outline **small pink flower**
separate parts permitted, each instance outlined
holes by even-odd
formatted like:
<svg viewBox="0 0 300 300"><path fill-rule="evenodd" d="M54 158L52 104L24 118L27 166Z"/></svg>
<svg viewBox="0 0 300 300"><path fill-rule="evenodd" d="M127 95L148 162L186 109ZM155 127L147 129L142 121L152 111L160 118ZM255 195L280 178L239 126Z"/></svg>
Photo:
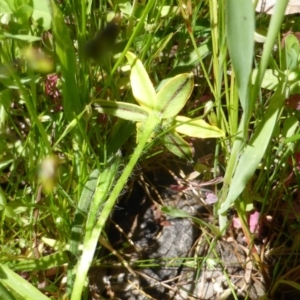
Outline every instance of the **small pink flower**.
<svg viewBox="0 0 300 300"><path fill-rule="evenodd" d="M58 82L59 76L56 74L48 74L45 81L45 91L46 95L52 99L55 105L55 111L59 111L62 110L61 99L61 94L58 88Z"/></svg>

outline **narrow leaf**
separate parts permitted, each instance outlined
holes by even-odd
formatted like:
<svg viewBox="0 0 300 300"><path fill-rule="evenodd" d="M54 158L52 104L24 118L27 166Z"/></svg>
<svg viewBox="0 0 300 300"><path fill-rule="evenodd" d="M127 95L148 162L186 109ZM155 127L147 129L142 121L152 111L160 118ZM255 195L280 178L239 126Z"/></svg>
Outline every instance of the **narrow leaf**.
<svg viewBox="0 0 300 300"><path fill-rule="evenodd" d="M41 300L49 300L49 298L47 297L26 280L14 272L9 268L6 266L2 264L0 264L0 282L4 284L7 288L8 287L22 297L22 299Z"/></svg>
<svg viewBox="0 0 300 300"><path fill-rule="evenodd" d="M126 56L131 66L131 73L130 77L132 90L134 97L139 104L143 107L150 111L152 111L156 105L156 93L151 81L141 61L131 52L127 52Z"/></svg>
<svg viewBox="0 0 300 300"><path fill-rule="evenodd" d="M226 0L226 10L227 38L228 48L237 81L239 97L242 107L247 115L251 113L251 109L249 101L249 87L254 49L255 15L252 0Z"/></svg>
<svg viewBox="0 0 300 300"><path fill-rule="evenodd" d="M76 61L75 57L74 46L71 40L69 32L62 14L56 4L54 0L51 0L52 16L52 31L54 35L55 41L55 50L59 60L61 66L61 70L63 78L62 84L63 92L63 105L64 111L68 120L72 121L74 117L74 112L78 114L83 108L83 104L80 102L78 86L76 80Z"/></svg>
<svg viewBox="0 0 300 300"><path fill-rule="evenodd" d="M296 282L292 280L288 280L280 279L277 284L277 285L281 284L286 285L288 285L298 290L299 292L300 290L300 284L299 284Z"/></svg>
<svg viewBox="0 0 300 300"><path fill-rule="evenodd" d="M25 271L29 272L31 271L46 270L48 269L57 267L69 263L69 259L67 251L60 251L49 255L41 257L42 258L36 259L30 259L14 260L12 264L10 266L13 271Z"/></svg>
<svg viewBox="0 0 300 300"><path fill-rule="evenodd" d="M220 233L220 231L218 227L207 223L200 219L195 217L184 211L175 207L169 206L163 206L160 211L170 216L177 218L189 218L193 220L193 222L201 226L209 228L215 236L219 235Z"/></svg>
<svg viewBox="0 0 300 300"><path fill-rule="evenodd" d="M184 134L191 137L202 138L214 138L223 137L226 135L225 134L222 130L215 126L213 126L209 124L202 119L196 119L194 120L187 117L182 116L178 116L175 118L176 126L176 131L182 134Z"/></svg>
<svg viewBox="0 0 300 300"><path fill-rule="evenodd" d="M79 245L82 241L81 237L83 233L83 229L85 222L90 206L93 197L97 186L98 176L99 178L100 173L98 169L95 169L90 175L85 185L81 194L75 214L71 234L70 251L74 256L77 255Z"/></svg>
<svg viewBox="0 0 300 300"><path fill-rule="evenodd" d="M233 176L227 197L224 203L222 203L218 213L224 214L226 211L242 192L249 180L253 175L263 156L269 143L271 137L280 111L282 107L285 97L285 84L281 82L276 92L272 97L269 107L268 107L263 120L259 124L256 129L254 134L249 143L245 148L238 161L234 176Z"/></svg>
<svg viewBox="0 0 300 300"><path fill-rule="evenodd" d="M146 109L137 105L128 103L103 100L96 100L95 103L96 103L95 108L99 113L102 113L115 116L126 120L135 121L145 121L148 117L148 113Z"/></svg>
<svg viewBox="0 0 300 300"><path fill-rule="evenodd" d="M76 210L72 227L71 234L70 249L69 247L70 252L70 256L71 260L69 264L68 272L67 289L70 294L71 292L75 274L72 273L77 263L77 259L79 251L79 245L82 244L83 238L84 228L92 200L94 196L97 185L97 183L100 173L98 169L95 169L90 175L84 187L78 203L78 206Z"/></svg>
<svg viewBox="0 0 300 300"><path fill-rule="evenodd" d="M30 35L16 34L16 35L4 32L3 35L9 38L15 39L23 41L30 43L37 42L35 41L40 41L41 39L41 37L34 36Z"/></svg>
<svg viewBox="0 0 300 300"><path fill-rule="evenodd" d="M9 291L1 282L0 280L0 295L4 298L2 299L9 300L16 300L16 299Z"/></svg>
<svg viewBox="0 0 300 300"><path fill-rule="evenodd" d="M170 118L176 116L184 106L189 98L192 92L194 85L194 79L192 73L186 73L174 77L165 84L162 87L159 91L157 95L157 105L153 108L162 114L162 118Z"/></svg>
<svg viewBox="0 0 300 300"><path fill-rule="evenodd" d="M282 21L284 16L284 13L288 4L289 0L283 0L277 1L274 8L274 12L271 18L266 41L263 48L263 52L261 58L257 74L255 82L251 96L251 100L252 102L256 101L258 95L260 90L261 84L262 79L263 81L264 74L269 64L270 57L274 49L274 44L278 36L278 32L279 32L282 25Z"/></svg>

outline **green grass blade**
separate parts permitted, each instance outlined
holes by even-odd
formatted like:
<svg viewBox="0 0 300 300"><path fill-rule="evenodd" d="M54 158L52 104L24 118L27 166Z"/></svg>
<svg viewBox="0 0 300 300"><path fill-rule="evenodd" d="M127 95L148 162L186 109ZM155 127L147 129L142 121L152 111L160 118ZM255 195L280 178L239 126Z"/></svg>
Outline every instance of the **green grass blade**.
<svg viewBox="0 0 300 300"><path fill-rule="evenodd" d="M23 259L15 261L10 265L10 268L14 271L25 271L29 272L31 271L46 270L60 266L69 262L69 258L66 252L67 251L60 251L49 255L41 257L42 258L36 259Z"/></svg>
<svg viewBox="0 0 300 300"><path fill-rule="evenodd" d="M6 62L6 67L11 75L15 81L17 88L19 89L27 108L31 118L32 118L33 122L37 127L41 136L42 136L44 144L45 144L46 150L45 152L49 154L52 152L51 146L45 129L38 116L31 97L30 97L19 76L16 71L11 65L10 61L8 57L1 47L0 48L0 53L4 59L5 64Z"/></svg>
<svg viewBox="0 0 300 300"><path fill-rule="evenodd" d="M4 297L1 299L12 300L16 300L10 292L6 289L4 285L0 282L0 296Z"/></svg>
<svg viewBox="0 0 300 300"><path fill-rule="evenodd" d="M278 119L279 113L282 108L286 95L286 84L282 82L275 93L270 100L270 104L266 111L264 118L258 125L254 134L249 143L240 157L232 180L227 197L225 202L221 204L221 207L218 212L223 215L226 211L242 192L251 177L252 177L266 150ZM222 219L220 226L224 226L224 219Z"/></svg>
<svg viewBox="0 0 300 300"><path fill-rule="evenodd" d="M22 299L39 300L48 300L50 299L43 294L30 283L26 280L14 272L9 268L6 266L2 264L0 264L0 282L18 294L24 298Z"/></svg>
<svg viewBox="0 0 300 300"><path fill-rule="evenodd" d="M83 109L83 105L80 101L78 87L77 89L76 74L77 69L76 66L76 62L74 48L68 29L66 25L62 14L59 9L53 0L51 2L53 22L52 20L52 28L55 40L55 50L58 57L60 63L63 80L62 86L63 90L63 106L65 114L68 120L72 121L74 117L74 112L79 113Z"/></svg>

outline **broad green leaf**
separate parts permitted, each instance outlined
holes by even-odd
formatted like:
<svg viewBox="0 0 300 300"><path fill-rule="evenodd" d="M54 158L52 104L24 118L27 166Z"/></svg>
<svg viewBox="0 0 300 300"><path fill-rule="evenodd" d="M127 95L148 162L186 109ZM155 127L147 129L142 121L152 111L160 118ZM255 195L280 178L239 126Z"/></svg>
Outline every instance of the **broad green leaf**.
<svg viewBox="0 0 300 300"><path fill-rule="evenodd" d="M171 152L180 157L189 161L193 160L192 159L192 153L191 146L185 141L174 131L167 132L169 133L164 134L161 140L164 146Z"/></svg>
<svg viewBox="0 0 300 300"><path fill-rule="evenodd" d="M148 113L146 109L137 105L128 103L102 100L98 100L94 102L96 103L95 109L100 113L102 113L115 116L124 119L132 121L145 121L148 117Z"/></svg>
<svg viewBox="0 0 300 300"><path fill-rule="evenodd" d="M153 108L162 114L162 118L170 118L176 116L185 105L192 92L194 85L193 73L187 73L176 76L168 81L159 91L157 95L157 105Z"/></svg>
<svg viewBox="0 0 300 300"><path fill-rule="evenodd" d="M29 19L32 15L33 9L31 6L24 4L22 6L21 4L15 12L14 15L19 25L21 25L27 28L28 28L28 23Z"/></svg>
<svg viewBox="0 0 300 300"><path fill-rule="evenodd" d="M16 212L14 211L13 207L12 207L9 205L8 204L5 208L5 216L8 218L15 219L17 216Z"/></svg>
<svg viewBox="0 0 300 300"><path fill-rule="evenodd" d="M235 74L237 81L238 91L241 105L247 116L251 114L252 107L249 101L250 89L250 79L253 61L254 45L255 19L254 9L252 0L226 0L226 23L228 48Z"/></svg>
<svg viewBox="0 0 300 300"><path fill-rule="evenodd" d="M293 71L298 69L299 51L299 43L297 39L293 34L289 34L284 40L284 47L285 61L285 65L286 69Z"/></svg>
<svg viewBox="0 0 300 300"><path fill-rule="evenodd" d="M32 18L41 26L42 26L45 31L49 30L51 27L51 23L52 19L50 6L49 4L49 0L33 0L33 11Z"/></svg>
<svg viewBox="0 0 300 300"><path fill-rule="evenodd" d="M6 0L6 2L12 11L15 12L20 5L23 5L21 4L16 2L18 1L12 0Z"/></svg>
<svg viewBox="0 0 300 300"><path fill-rule="evenodd" d="M150 111L152 111L156 106L157 98L155 90L151 81L141 61L131 52L127 52L126 56L131 66L131 71L130 78L132 90L134 97L139 104L143 107Z"/></svg>
<svg viewBox="0 0 300 300"><path fill-rule="evenodd" d="M237 165L229 190L226 200L221 205L219 213L223 215L236 199L237 199L244 189L257 168L267 148L279 115L285 99L286 85L281 82L276 92L270 100L270 104L264 116L264 118L258 125L253 136L238 160ZM226 224L220 224L221 228Z"/></svg>
<svg viewBox="0 0 300 300"><path fill-rule="evenodd" d="M271 69L267 69L264 74L264 75L263 79L261 83L261 87L270 90L275 91L278 85L280 78L280 77L284 77L276 70ZM292 72L286 71L285 74L288 74L288 80L291 85L290 86L290 94L299 94L300 92L300 73L298 70ZM258 73L258 69L254 69L252 75L252 83L254 84L256 80Z"/></svg>
<svg viewBox="0 0 300 300"><path fill-rule="evenodd" d="M132 13L132 7L131 3L127 1L127 2L118 1L117 3L118 7L123 14L126 15L130 15L131 17Z"/></svg>
<svg viewBox="0 0 300 300"><path fill-rule="evenodd" d="M165 5L164 7L163 5L160 11L160 14L161 18L167 17L174 14L179 14L180 10L180 8L179 7L174 5L174 6Z"/></svg>
<svg viewBox="0 0 300 300"><path fill-rule="evenodd" d="M299 122L298 118L292 116L292 117L287 118L284 122L282 132L282 136L284 137L284 141L282 142L286 143L284 144L293 142L299 139L300 138L300 134L294 134L296 133L299 126Z"/></svg>
<svg viewBox="0 0 300 300"><path fill-rule="evenodd" d="M271 69L267 69L265 72L261 85L261 87L270 90L275 90L278 85L279 79L279 75L278 71ZM253 85L255 83L258 72L258 69L254 69L252 75L252 81Z"/></svg>
<svg viewBox="0 0 300 300"><path fill-rule="evenodd" d="M202 119L191 119L187 117L181 116L177 116L176 118L175 116L176 127L176 131L182 134L184 134L191 137L202 138L214 138L223 137L226 135L225 134L222 130L215 126L213 126L209 124Z"/></svg>
<svg viewBox="0 0 300 300"><path fill-rule="evenodd" d="M20 295L22 299L39 300L48 300L51 299L47 297L37 289L29 282L14 272L9 268L6 266L2 264L0 264L0 282L6 286L11 290L15 292Z"/></svg>
<svg viewBox="0 0 300 300"><path fill-rule="evenodd" d="M119 169L121 165L122 155L120 150L110 157L107 162L104 168L101 169L98 179L95 186L96 187L95 192L93 195L93 200L91 203L90 209L87 220L87 224L86 228L87 230L86 234L93 229L98 216L98 213L102 210L102 206L105 200L107 200L109 194L115 182ZM86 236L85 238L90 239Z"/></svg>
<svg viewBox="0 0 300 300"><path fill-rule="evenodd" d="M13 10L15 10L14 3L8 3L12 1L2 0L0 0L1 14L9 14L13 13Z"/></svg>

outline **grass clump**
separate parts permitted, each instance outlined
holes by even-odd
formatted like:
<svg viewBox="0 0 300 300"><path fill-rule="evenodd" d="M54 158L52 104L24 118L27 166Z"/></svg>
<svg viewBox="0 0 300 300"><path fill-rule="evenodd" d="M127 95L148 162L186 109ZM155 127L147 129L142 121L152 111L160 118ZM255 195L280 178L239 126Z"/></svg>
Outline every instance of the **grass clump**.
<svg viewBox="0 0 300 300"><path fill-rule="evenodd" d="M195 255L194 261L189 257L180 264L197 270L196 283L205 264L212 268L220 264L228 287L222 294L230 293L236 300L240 294L254 299L246 288L241 292L233 283L223 264L225 258L218 251L221 241L232 239L249 249L247 257L259 276L251 274L248 282L262 281L264 286L260 295L263 299L283 297L299 292L299 202L299 131L298 127L299 98L299 35L297 18L283 16L289 1L278 1L271 16L256 13L252 1L179 1L117 2L103 1L3 1L1 10L0 83L0 138L1 259L0 294L9 299L72 299L91 298L91 285L87 284L90 270L97 265L106 266L112 253L135 279L139 268L145 267L142 261L133 262L110 243L109 222L125 189L130 195L135 177L145 178L149 172L157 172L153 166L173 174L178 192L192 190L199 197L205 183L211 185L203 202L210 217L204 220L169 205L163 200L155 201L161 227L167 226L167 216L192 220L201 230L198 246L205 242L208 250ZM147 181L139 181L150 198ZM169 265L167 256L161 265ZM134 245L126 231L129 244ZM158 262L150 260L150 267Z"/></svg>

